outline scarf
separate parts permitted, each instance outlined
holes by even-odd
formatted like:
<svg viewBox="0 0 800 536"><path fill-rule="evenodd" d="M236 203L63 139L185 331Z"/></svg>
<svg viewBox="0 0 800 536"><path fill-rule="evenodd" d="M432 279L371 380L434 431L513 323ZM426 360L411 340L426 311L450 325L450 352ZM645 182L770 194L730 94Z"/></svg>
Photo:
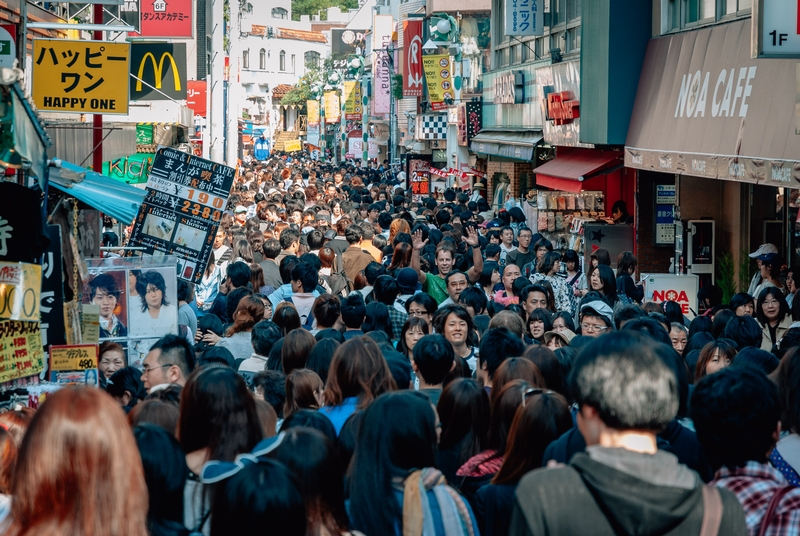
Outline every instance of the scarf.
<svg viewBox="0 0 800 536"><path fill-rule="evenodd" d="M434 468L427 468L414 471L404 481L403 516L403 536L436 536L436 532L431 507L431 501L435 500L439 510L445 534L449 536L476 536L477 532L472 523L468 507L463 499L457 492L447 485L444 477L441 472ZM428 491L433 491L433 499L429 496Z"/></svg>

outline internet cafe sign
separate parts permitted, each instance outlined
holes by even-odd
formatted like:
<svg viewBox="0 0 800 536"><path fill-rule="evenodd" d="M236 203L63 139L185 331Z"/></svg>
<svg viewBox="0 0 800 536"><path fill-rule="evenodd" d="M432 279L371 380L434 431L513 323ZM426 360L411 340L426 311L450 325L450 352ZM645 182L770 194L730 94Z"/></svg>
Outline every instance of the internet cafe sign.
<svg viewBox="0 0 800 536"><path fill-rule="evenodd" d="M511 71L495 77L493 82L494 94L494 104L520 104L524 103L524 75L523 71Z"/></svg>

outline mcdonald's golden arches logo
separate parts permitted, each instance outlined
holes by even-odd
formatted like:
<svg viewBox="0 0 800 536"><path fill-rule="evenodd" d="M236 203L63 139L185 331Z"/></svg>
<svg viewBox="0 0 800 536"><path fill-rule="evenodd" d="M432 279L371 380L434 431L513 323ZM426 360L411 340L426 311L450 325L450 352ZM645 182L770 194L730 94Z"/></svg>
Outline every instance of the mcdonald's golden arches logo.
<svg viewBox="0 0 800 536"><path fill-rule="evenodd" d="M130 100L186 100L186 43L131 43L131 57Z"/></svg>

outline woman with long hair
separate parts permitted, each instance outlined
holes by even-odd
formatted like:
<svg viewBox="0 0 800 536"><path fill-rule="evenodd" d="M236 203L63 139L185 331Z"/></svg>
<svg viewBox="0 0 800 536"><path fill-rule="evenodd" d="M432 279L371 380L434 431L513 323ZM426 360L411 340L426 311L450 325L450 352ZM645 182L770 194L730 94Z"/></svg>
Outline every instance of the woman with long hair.
<svg viewBox="0 0 800 536"><path fill-rule="evenodd" d="M763 329L763 333L761 349L771 352L774 345L778 343L792 324L792 320L789 307L781 289L773 286L765 288L759 293L756 308L756 316Z"/></svg>
<svg viewBox="0 0 800 536"><path fill-rule="evenodd" d="M404 218L398 218L393 220L389 228L389 239L388 244L394 247L395 243L394 238L400 233L406 233L410 235L411 231L410 225Z"/></svg>
<svg viewBox="0 0 800 536"><path fill-rule="evenodd" d="M319 272L319 276L329 276L337 271L334 265L336 261L336 254L330 247L324 246L319 251L319 257L321 265Z"/></svg>
<svg viewBox="0 0 800 536"><path fill-rule="evenodd" d="M251 283L252 287L256 293L269 295L274 289L270 286L266 285L264 277L263 268L258 264L254 263L249 266L251 271Z"/></svg>
<svg viewBox="0 0 800 536"><path fill-rule="evenodd" d="M562 261L566 265L567 283L572 289L574 296L577 298L583 297L588 291L588 283L586 275L581 269L580 263L580 259L576 251L570 249L565 251Z"/></svg>
<svg viewBox="0 0 800 536"><path fill-rule="evenodd" d="M286 400L284 407L284 419L288 418L291 414L303 409L311 409L316 410L324 405L323 391L324 387L322 380L316 373L308 369L297 369L287 375L285 384Z"/></svg>
<svg viewBox="0 0 800 536"><path fill-rule="evenodd" d="M23 440L12 485L11 525L4 534L12 536L148 536L146 523L148 499L143 468L130 427L126 423L124 414L113 399L98 389L85 387L67 387L50 395L37 412Z"/></svg>
<svg viewBox="0 0 800 536"><path fill-rule="evenodd" d="M522 405L517 410L510 430L502 466L489 485L483 487L476 493L475 506L481 534L485 536L499 536L508 534L515 501L514 494L518 483L525 474L542 467L542 461L546 447L573 427L572 417L566 399L553 391L544 391L538 388L530 388L524 392Z"/></svg>
<svg viewBox="0 0 800 536"><path fill-rule="evenodd" d="M596 267L589 278L590 289L599 293L603 300L613 309L618 302L616 282L613 270L608 266L602 264Z"/></svg>
<svg viewBox="0 0 800 536"><path fill-rule="evenodd" d="M477 381L470 378L459 378L446 385L439 400L438 410L442 425L442 435L439 441L439 450L437 454L437 465L449 482L456 482L456 471L471 458L485 449L489 438L489 418L490 414L489 397L485 390Z"/></svg>
<svg viewBox="0 0 800 536"><path fill-rule="evenodd" d="M232 254L233 262L244 262L249 265L254 263L253 251L249 242L245 239L239 239L234 245Z"/></svg>
<svg viewBox="0 0 800 536"><path fill-rule="evenodd" d="M547 309L537 308L532 311L526 323L526 336L536 343L540 344L544 344L544 334L552 330L553 329L552 318L552 314Z"/></svg>
<svg viewBox="0 0 800 536"><path fill-rule="evenodd" d="M316 339L308 330L302 329L297 329L288 333L285 337L283 345L281 349L281 360L283 373L288 376L292 371L305 368L308 357L313 348L316 343Z"/></svg>
<svg viewBox="0 0 800 536"><path fill-rule="evenodd" d="M375 301L366 305L366 316L361 328L364 334L374 331L380 331L386 334L390 341L394 339L391 320L389 314L388 308L385 304Z"/></svg>
<svg viewBox="0 0 800 536"><path fill-rule="evenodd" d="M642 284L635 284L633 279L638 263L638 259L631 251L626 251L619 254L617 261L616 283L617 289L617 293L626 295L633 303L640 304L644 296L644 290Z"/></svg>
<svg viewBox="0 0 800 536"><path fill-rule="evenodd" d="M377 343L367 337L359 337L348 340L337 349L332 360L325 392L325 406L320 408L320 412L331 420L338 434L347 418L356 411L366 409L380 394L397 389L386 361Z"/></svg>
<svg viewBox="0 0 800 536"><path fill-rule="evenodd" d="M590 264L588 268L587 275L587 280L589 280L594 272L598 266L603 265L610 267L611 265L611 260L609 252L603 248L599 248L593 251L590 255Z"/></svg>
<svg viewBox="0 0 800 536"><path fill-rule="evenodd" d="M700 352L694 372L694 382L696 383L705 376L719 371L731 364L737 353L736 348L724 340L719 340L707 343Z"/></svg>
<svg viewBox="0 0 800 536"><path fill-rule="evenodd" d="M436 469L437 415L428 398L421 393L404 391L380 396L364 413L358 434L349 483L350 491L350 523L353 529L372 535L422 534L422 527L431 527L424 533L433 536L464 536L478 533L475 519L469 504L447 485L442 473Z"/></svg>
<svg viewBox="0 0 800 536"><path fill-rule="evenodd" d="M522 380L536 388L546 389L546 382L544 377L536 364L530 359L523 357L506 358L496 371L492 379L492 388L491 393L495 396L490 396L490 402L494 403L494 399L502 392L504 386L514 380Z"/></svg>
<svg viewBox="0 0 800 536"><path fill-rule="evenodd" d="M556 311L567 311L574 315L577 309L577 301L575 297L573 289L569 286L564 278L558 276L560 268L561 256L559 252L548 252L537 265L536 272L531 274L530 279L531 283L536 284L547 282L551 285L554 294Z"/></svg>
<svg viewBox="0 0 800 536"><path fill-rule="evenodd" d="M206 490L197 477L203 465L209 461L233 461L239 454L248 453L264 437L254 400L241 376L229 367L219 364L212 364L197 369L190 375L180 395L180 412L177 437L186 456L187 465L191 472L187 481L184 505L184 523L192 531L203 532L207 524L210 511L210 490Z"/></svg>
<svg viewBox="0 0 800 536"><path fill-rule="evenodd" d="M482 271L477 284L483 290L486 295L488 300L492 300L494 293L493 289L497 284L501 282L501 277L499 265L493 261L485 261Z"/></svg>
<svg viewBox="0 0 800 536"><path fill-rule="evenodd" d="M396 244L393 251L390 265L386 268L386 273L395 278L397 274L402 268L411 267L411 257L413 252L413 248L409 243L401 242Z"/></svg>
<svg viewBox="0 0 800 536"><path fill-rule="evenodd" d="M284 335L287 334L293 330L301 328L301 320L297 309L291 304L287 302L281 302L276 308L273 316L272 321L280 327Z"/></svg>
<svg viewBox="0 0 800 536"><path fill-rule="evenodd" d="M262 301L251 295L241 299L232 317L234 323L226 330L226 336L217 342L216 346L228 349L233 355L235 359L248 359L253 352L251 337L252 328L255 324L263 319L265 309Z"/></svg>
<svg viewBox="0 0 800 536"><path fill-rule="evenodd" d="M412 356L413 349L417 342L425 335L430 333L428 322L419 317L409 317L406 321L402 329L400 338L397 343L397 350L410 360Z"/></svg>
<svg viewBox="0 0 800 536"><path fill-rule="evenodd" d="M563 373L563 369L554 352L550 349L544 346L531 346L526 349L523 357L532 361L538 368L544 379L546 387L566 397L568 396L567 385L567 379Z"/></svg>

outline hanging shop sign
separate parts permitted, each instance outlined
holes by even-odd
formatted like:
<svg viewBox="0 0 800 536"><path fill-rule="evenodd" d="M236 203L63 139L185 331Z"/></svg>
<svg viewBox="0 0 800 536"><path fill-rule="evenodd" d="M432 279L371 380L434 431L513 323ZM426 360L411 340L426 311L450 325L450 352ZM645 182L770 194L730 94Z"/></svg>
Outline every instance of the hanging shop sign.
<svg viewBox="0 0 800 536"><path fill-rule="evenodd" d="M161 148L156 154L147 183L145 200L141 206L133 227L130 244L144 247L147 254L175 255L178 259L178 277L196 283L200 281L211 255L214 238L233 183L234 175L233 168L169 148Z"/></svg>
<svg viewBox="0 0 800 536"><path fill-rule="evenodd" d="M130 33L131 37L185 38L193 38L193 9L192 0L141 0L141 30L140 34Z"/></svg>
<svg viewBox="0 0 800 536"><path fill-rule="evenodd" d="M207 117L207 81L203 80L189 80L187 83L187 93L186 98L187 106L194 111L194 116Z"/></svg>
<svg viewBox="0 0 800 536"><path fill-rule="evenodd" d="M362 119L362 94L360 82L354 81L344 81L344 88L345 110L345 116L346 120L353 120L358 121Z"/></svg>
<svg viewBox="0 0 800 536"><path fill-rule="evenodd" d="M457 110L457 133L459 146L469 146L472 140L481 130L482 114L483 107L480 102L459 103Z"/></svg>
<svg viewBox="0 0 800 536"><path fill-rule="evenodd" d="M50 244L44 254L42 265L42 284L40 298L40 313L42 341L45 348L52 344L65 344L66 338L63 309L62 252L61 245L61 227L57 225L48 225L47 230L50 240Z"/></svg>
<svg viewBox="0 0 800 536"><path fill-rule="evenodd" d="M186 100L187 94L186 43L145 43L133 42L131 46L131 75L129 79L131 100Z"/></svg>
<svg viewBox="0 0 800 536"><path fill-rule="evenodd" d="M5 319L29 321L39 321L41 293L42 267L38 265L27 263L20 263L0 262L0 319Z"/></svg>
<svg viewBox="0 0 800 536"><path fill-rule="evenodd" d="M306 100L307 119L309 125L319 125L320 119L320 108L318 100Z"/></svg>
<svg viewBox="0 0 800 536"><path fill-rule="evenodd" d="M536 69L536 81L543 120L543 132L545 141L551 145L593 148L592 144L580 143L580 63L576 61L568 61Z"/></svg>
<svg viewBox="0 0 800 536"><path fill-rule="evenodd" d="M423 56L423 66L430 99L431 108L434 110L442 110L447 109L449 105L445 101L453 102L455 94L452 83L451 62L450 55L444 55L429 55Z"/></svg>
<svg viewBox="0 0 800 536"><path fill-rule="evenodd" d="M423 23L422 19L408 19L403 22L403 41L405 50L403 60L403 97L421 97L423 93L422 47Z"/></svg>
<svg viewBox="0 0 800 536"><path fill-rule="evenodd" d="M675 233L674 214L674 207L676 204L676 185L657 184L656 187L655 210L655 245L665 245L674 246Z"/></svg>
<svg viewBox="0 0 800 536"><path fill-rule="evenodd" d="M505 25L506 35L511 36L540 36L544 35L544 0L507 0L505 3Z"/></svg>
<svg viewBox="0 0 800 536"><path fill-rule="evenodd" d="M34 322L13 320L0 321L0 384L19 378L38 374L44 369L44 355L39 321Z"/></svg>
<svg viewBox="0 0 800 536"><path fill-rule="evenodd" d="M698 310L697 295L699 283L699 277L694 275L651 274L644 279L645 301L660 303L667 301L675 301L680 305L683 314L692 319Z"/></svg>
<svg viewBox="0 0 800 536"><path fill-rule="evenodd" d="M130 156L119 158L103 164L103 174L109 177L131 184L141 184L146 182L153 164L155 153L140 153Z"/></svg>
<svg viewBox="0 0 800 536"><path fill-rule="evenodd" d="M74 345L52 346L50 350L50 363L51 379L56 383L64 385L74 385L83 384L91 386L98 386L98 346L94 344L78 344Z"/></svg>
<svg viewBox="0 0 800 536"><path fill-rule="evenodd" d="M406 162L406 169L407 183L406 187L410 189L412 193L412 198L417 201L429 195L430 189L430 172L432 159L430 155L416 155L408 154Z"/></svg>
<svg viewBox="0 0 800 536"><path fill-rule="evenodd" d="M378 51L373 54L374 59L373 70L373 77L374 81L373 85L372 114L384 116L390 114L391 110L391 78L393 70L391 58L387 52L383 51Z"/></svg>
<svg viewBox="0 0 800 536"><path fill-rule="evenodd" d="M760 21L760 33L758 37L760 48L759 53L764 55L777 56L800 57L800 4L795 0L771 0L760 3L758 14Z"/></svg>
<svg viewBox="0 0 800 536"><path fill-rule="evenodd" d="M334 91L324 92L324 96L323 100L324 104L325 120L326 124L339 123L341 110L340 107L340 98L337 92Z"/></svg>
<svg viewBox="0 0 800 536"><path fill-rule="evenodd" d="M360 136L359 138L352 137L348 139L348 149L345 158L362 158L363 152L363 140ZM379 152L377 143L372 139L368 139L368 158L372 159L378 157Z"/></svg>
<svg viewBox="0 0 800 536"><path fill-rule="evenodd" d="M118 82L129 78L130 44L99 41L74 41L55 39L34 39L32 90L34 103L39 111L54 111L66 113L128 114L129 84Z"/></svg>
<svg viewBox="0 0 800 536"><path fill-rule="evenodd" d="M291 140L284 143L284 152L294 152L302 150L302 142L299 140Z"/></svg>

